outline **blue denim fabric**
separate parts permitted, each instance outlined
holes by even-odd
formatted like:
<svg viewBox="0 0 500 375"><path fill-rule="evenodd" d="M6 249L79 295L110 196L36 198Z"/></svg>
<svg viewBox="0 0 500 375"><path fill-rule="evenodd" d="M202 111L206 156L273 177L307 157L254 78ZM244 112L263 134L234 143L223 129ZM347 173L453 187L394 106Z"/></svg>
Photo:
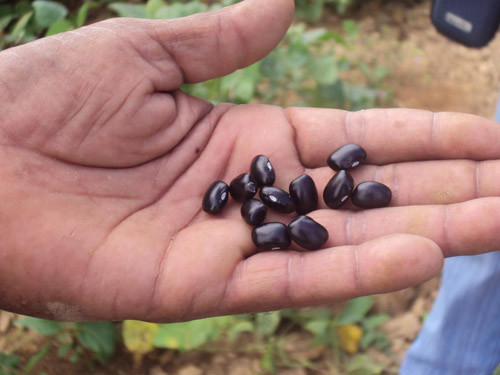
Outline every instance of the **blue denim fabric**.
<svg viewBox="0 0 500 375"><path fill-rule="evenodd" d="M491 375L500 362L500 251L476 256L449 258L445 262L441 286L433 307L419 335L408 352L400 370L400 375ZM496 116L496 120L500 122L500 98L499 98Z"/></svg>
<svg viewBox="0 0 500 375"><path fill-rule="evenodd" d="M400 371L400 375L491 375L500 360L500 251L476 256L449 258L445 262L441 287L433 307L418 337L408 352Z"/></svg>

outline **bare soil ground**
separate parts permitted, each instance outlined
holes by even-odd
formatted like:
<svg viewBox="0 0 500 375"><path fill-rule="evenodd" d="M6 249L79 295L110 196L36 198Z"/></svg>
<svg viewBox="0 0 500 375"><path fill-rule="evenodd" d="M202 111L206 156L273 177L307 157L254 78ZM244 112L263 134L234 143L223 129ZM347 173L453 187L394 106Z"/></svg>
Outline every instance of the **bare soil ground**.
<svg viewBox="0 0 500 375"><path fill-rule="evenodd" d="M399 1L375 0L366 3L348 15L357 20L362 37L352 52L365 61L388 67L392 73L384 85L391 91L394 106L418 108L436 111L452 111L465 112L493 118L500 84L500 35L487 47L480 50L473 50L454 43L437 33L430 21L430 0L416 5ZM85 361L77 365L58 360L54 349L39 363L33 373L44 372L49 375L70 374L127 375L250 375L260 373L259 357L250 353L220 352L215 354L195 353L180 354L172 351L156 351L146 357L140 367L134 367L132 358L122 347L108 366L90 369ZM392 319L383 326L383 330L392 342L392 355L387 355L370 349L367 354L385 366L384 374L396 374L405 352L420 330L422 317L430 310L440 281L436 278L422 285L395 293L377 296L376 310L390 315ZM319 372L301 368L280 371L279 375L337 374L336 369L328 365L329 355L320 348L312 349L303 345L309 339L305 333L294 332L287 338L286 351L292 357L305 358L318 364L325 371ZM0 312L0 352L11 349L14 344L9 337L13 330L9 325L11 315ZM37 349L44 338L37 338L22 347L21 353L28 359ZM338 16L331 12L325 16L321 26L337 28L340 22Z"/></svg>

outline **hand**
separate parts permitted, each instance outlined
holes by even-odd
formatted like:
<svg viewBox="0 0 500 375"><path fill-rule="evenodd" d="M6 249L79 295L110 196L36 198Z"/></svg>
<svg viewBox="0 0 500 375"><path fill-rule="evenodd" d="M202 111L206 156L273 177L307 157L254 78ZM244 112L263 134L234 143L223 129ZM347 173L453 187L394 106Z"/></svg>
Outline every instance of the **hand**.
<svg viewBox="0 0 500 375"><path fill-rule="evenodd" d="M0 53L0 154L1 194L0 305L4 309L60 320L117 320L129 318L156 321L179 321L208 316L331 303L361 295L391 291L415 285L439 273L444 256L494 250L500 243L499 187L494 184L500 177L500 128L493 122L473 116L405 110L373 110L350 114L338 110L286 109L268 106L215 106L182 93L178 87L229 73L261 58L279 42L293 16L292 0L249 0L221 11L170 21L123 19L106 21ZM333 172L325 166L328 153L347 142L358 142L369 152L368 164L353 173L356 182L373 178L389 185L394 193L392 207L368 211L337 211L322 209L310 214L329 229L330 239L326 249L314 252L277 251L257 254L250 238L251 228L241 220L238 203L230 202L221 216L212 217L200 211L202 197L207 186L218 178L228 181L248 170L251 159L261 153L269 156L277 172L276 185L283 188L304 171L314 177L320 193ZM289 221L292 216L271 215L268 219Z"/></svg>

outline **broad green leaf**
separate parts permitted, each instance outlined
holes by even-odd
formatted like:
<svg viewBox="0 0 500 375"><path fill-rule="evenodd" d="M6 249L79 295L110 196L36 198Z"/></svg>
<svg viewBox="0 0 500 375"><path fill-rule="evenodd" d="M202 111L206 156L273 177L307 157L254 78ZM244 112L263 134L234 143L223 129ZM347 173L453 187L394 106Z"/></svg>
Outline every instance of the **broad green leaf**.
<svg viewBox="0 0 500 375"><path fill-rule="evenodd" d="M39 26L43 28L47 28L57 21L61 19L65 18L68 13L67 8L63 5L54 1L42 0L37 0L32 2L32 5L35 13L34 17L35 21Z"/></svg>
<svg viewBox="0 0 500 375"><path fill-rule="evenodd" d="M209 318L181 323L165 324L160 325L158 330L155 335L154 340L155 347L175 349L182 351L186 351L198 348L219 336L220 330L217 326L214 318Z"/></svg>
<svg viewBox="0 0 500 375"><path fill-rule="evenodd" d="M246 332L251 332L255 329L252 323L248 321L242 321L237 323L229 329L227 336L228 340L231 342L236 340L241 333Z"/></svg>
<svg viewBox="0 0 500 375"><path fill-rule="evenodd" d="M389 320L389 315L385 314L376 314L365 318L362 323L366 330L374 329Z"/></svg>
<svg viewBox="0 0 500 375"><path fill-rule="evenodd" d="M342 24L347 36L350 40L354 40L357 36L357 26L355 21L351 20L344 20Z"/></svg>
<svg viewBox="0 0 500 375"><path fill-rule="evenodd" d="M158 10L155 14L155 18L160 19L165 19L178 18L187 16L198 13L205 12L208 10L208 6L200 1L191 1L185 4L181 3L174 3L170 5L165 6Z"/></svg>
<svg viewBox="0 0 500 375"><path fill-rule="evenodd" d="M111 357L114 353L116 344L117 334L115 327L112 322L85 322L83 323L76 323L79 331L77 337L80 343L86 348L94 352L99 362L105 364Z"/></svg>
<svg viewBox="0 0 500 375"><path fill-rule="evenodd" d="M66 19L60 19L54 23L50 26L46 33L46 36L54 35L60 33L68 31L73 29L72 25L70 21Z"/></svg>
<svg viewBox="0 0 500 375"><path fill-rule="evenodd" d="M380 375L383 371L383 366L375 362L367 355L358 355L353 358L347 365L348 375Z"/></svg>
<svg viewBox="0 0 500 375"><path fill-rule="evenodd" d="M12 355L6 354L0 352L0 375L13 375L15 374L14 370L19 366L20 362L20 357L16 355Z"/></svg>
<svg viewBox="0 0 500 375"><path fill-rule="evenodd" d="M264 372L274 374L276 371L276 366L274 354L274 346L272 342L267 344L265 351L261 360L261 367Z"/></svg>
<svg viewBox="0 0 500 375"><path fill-rule="evenodd" d="M86 22L89 10L93 8L95 8L100 5L99 4L98 2L90 1L86 1L79 9L77 13L75 21L75 25L77 28L83 26Z"/></svg>
<svg viewBox="0 0 500 375"><path fill-rule="evenodd" d="M494 371L492 375L500 375L500 363Z"/></svg>
<svg viewBox="0 0 500 375"><path fill-rule="evenodd" d="M28 23L33 15L33 11L29 11L29 12L23 15L17 22L11 32L12 38L14 43L17 43L25 36L26 32L26 28Z"/></svg>
<svg viewBox="0 0 500 375"><path fill-rule="evenodd" d="M140 321L127 320L123 322L122 333L124 343L128 350L134 353L145 354L153 350L154 348L154 337L159 328L158 324L149 323Z"/></svg>
<svg viewBox="0 0 500 375"><path fill-rule="evenodd" d="M312 29L307 31L302 34L304 42L307 44L311 44L311 43L319 41L323 38L328 35L328 30L324 28L315 28L317 29Z"/></svg>
<svg viewBox="0 0 500 375"><path fill-rule="evenodd" d="M340 325L344 325L356 323L360 322L365 316L374 304L373 298L369 296L352 299L349 301L346 307L341 314L337 323Z"/></svg>
<svg viewBox="0 0 500 375"><path fill-rule="evenodd" d="M17 1L15 6L14 11L17 17L21 17L25 14L31 11L32 11L32 6L30 1L24 1Z"/></svg>
<svg viewBox="0 0 500 375"><path fill-rule="evenodd" d="M50 348L50 344L45 344L37 353L30 357L30 359L29 359L24 367L24 372L22 373L28 374L45 356L48 352Z"/></svg>
<svg viewBox="0 0 500 375"><path fill-rule="evenodd" d="M6 15L2 17L0 17L0 31L1 31L7 27L10 22L13 18L13 15Z"/></svg>
<svg viewBox="0 0 500 375"><path fill-rule="evenodd" d="M122 3L116 2L118 3L112 3L108 5L108 8L117 13L121 17L144 18L148 18L148 13L144 4L134 4Z"/></svg>
<svg viewBox="0 0 500 375"><path fill-rule="evenodd" d="M155 15L158 10L165 6L165 2L162 0L148 0L146 4L146 9L150 18L154 18Z"/></svg>
<svg viewBox="0 0 500 375"><path fill-rule="evenodd" d="M11 16L12 18L15 14L14 13L14 9L11 5L5 4L1 4L0 7L0 18L2 18L6 16Z"/></svg>
<svg viewBox="0 0 500 375"><path fill-rule="evenodd" d="M280 60L277 54L272 53L262 60L261 65L261 71L263 76L272 78L277 79L284 77L285 73L285 66L284 62Z"/></svg>
<svg viewBox="0 0 500 375"><path fill-rule="evenodd" d="M328 329L329 324L330 324L329 320L322 319L320 320L315 320L307 322L303 327L305 329L315 335L322 335L326 333Z"/></svg>
<svg viewBox="0 0 500 375"><path fill-rule="evenodd" d="M336 82L338 78L338 69L336 59L330 55L326 55L315 58L310 66L310 72L317 83L324 85L328 85L332 84Z"/></svg>
<svg viewBox="0 0 500 375"><path fill-rule="evenodd" d="M53 336L62 330L62 323L54 321L46 320L37 318L29 317L22 317L16 320L15 320L14 324L17 326L28 328L36 331L46 336Z"/></svg>
<svg viewBox="0 0 500 375"><path fill-rule="evenodd" d="M269 336L273 334L277 328L281 320L281 316L279 310L274 312L266 313L260 313L256 315L256 331L261 334L265 336Z"/></svg>
<svg viewBox="0 0 500 375"><path fill-rule="evenodd" d="M62 345L58 347L57 354L58 358L62 358L66 356L72 349L72 344L70 343L65 343L67 344L62 344Z"/></svg>

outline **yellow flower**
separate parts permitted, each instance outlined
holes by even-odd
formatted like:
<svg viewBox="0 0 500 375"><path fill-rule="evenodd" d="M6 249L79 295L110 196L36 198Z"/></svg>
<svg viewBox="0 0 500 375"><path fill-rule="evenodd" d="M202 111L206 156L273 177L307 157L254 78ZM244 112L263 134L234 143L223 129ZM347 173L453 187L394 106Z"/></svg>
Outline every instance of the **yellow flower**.
<svg viewBox="0 0 500 375"><path fill-rule="evenodd" d="M350 354L356 353L359 349L359 343L363 335L362 329L356 325L344 325L337 328L337 332L339 339L340 347L345 351Z"/></svg>

